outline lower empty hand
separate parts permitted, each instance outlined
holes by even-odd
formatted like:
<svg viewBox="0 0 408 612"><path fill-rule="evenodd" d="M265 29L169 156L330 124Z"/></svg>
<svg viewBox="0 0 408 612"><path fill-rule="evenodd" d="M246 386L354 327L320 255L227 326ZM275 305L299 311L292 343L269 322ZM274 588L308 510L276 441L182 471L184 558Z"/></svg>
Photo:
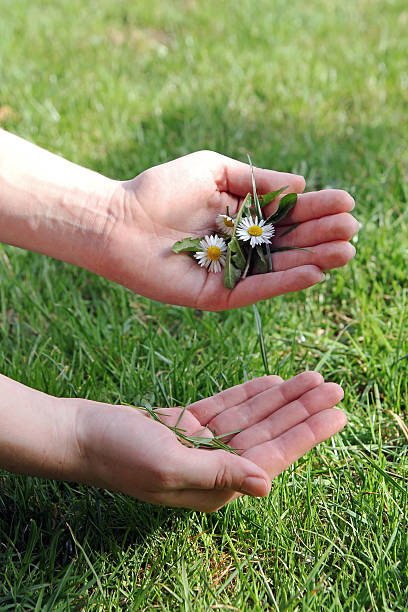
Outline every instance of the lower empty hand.
<svg viewBox="0 0 408 612"><path fill-rule="evenodd" d="M111 406L83 400L66 400L81 403L78 438L83 454L85 471L81 479L91 484L124 492L145 501L172 506L181 506L203 511L214 511L240 495L265 496L270 491L271 480L314 446L338 432L347 422L343 412L333 408L344 396L341 387L333 383L324 383L320 373L305 372L287 381L275 376L259 378L229 389L217 395L192 404L183 412L181 408L163 408L156 411L163 423L181 428L187 435L208 437L214 434L223 438L238 454L233 454L223 450L209 450L190 448L181 443L173 432L164 425L149 418L140 410L124 406Z"/></svg>

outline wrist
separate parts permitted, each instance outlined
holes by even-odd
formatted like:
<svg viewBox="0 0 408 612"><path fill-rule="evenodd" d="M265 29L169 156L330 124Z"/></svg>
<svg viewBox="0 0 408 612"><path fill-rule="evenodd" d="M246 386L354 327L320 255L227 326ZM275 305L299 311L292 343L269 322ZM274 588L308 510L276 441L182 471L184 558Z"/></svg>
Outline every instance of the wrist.
<svg viewBox="0 0 408 612"><path fill-rule="evenodd" d="M78 448L75 434L78 411L75 404L70 404L65 400L53 397L0 375L0 417L2 424L0 431L0 467L15 473L61 480L75 480L81 469L81 456Z"/></svg>
<svg viewBox="0 0 408 612"><path fill-rule="evenodd" d="M123 410L133 411L135 409L119 406L115 406L89 400L76 399L66 401L75 403L75 452L69 467L71 479L88 485L115 490L121 489L121 467L118 463L123 443L119 436L118 444L112 444L112 438L115 439L115 432ZM134 471L131 478L135 478Z"/></svg>

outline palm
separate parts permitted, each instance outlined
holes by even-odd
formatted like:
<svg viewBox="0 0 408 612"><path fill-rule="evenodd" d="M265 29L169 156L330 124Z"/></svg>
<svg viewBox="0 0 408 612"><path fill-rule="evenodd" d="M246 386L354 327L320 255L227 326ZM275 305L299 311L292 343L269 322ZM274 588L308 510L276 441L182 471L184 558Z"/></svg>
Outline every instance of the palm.
<svg viewBox="0 0 408 612"><path fill-rule="evenodd" d="M284 293L303 289L321 280L321 270L344 265L354 254L354 248L347 242L357 229L355 220L347 213L353 206L353 200L343 191L325 191L301 195L293 212L278 227L274 246L288 245L313 248L313 252L294 251L275 254L273 258L273 272L266 275L246 278L231 291L223 287L221 274L208 273L187 255L175 255L170 251L174 242L188 236L201 237L214 231L216 214L225 214L228 205L233 215L251 187L250 167L212 152L199 152L153 168L124 184L124 195L121 202L120 222L116 225L111 253L113 276L122 283L153 299L208 310L219 310L241 306ZM287 191L303 191L304 179L295 175L266 170L254 169L258 191L263 193L288 185ZM286 224L300 223L298 227L286 237L279 238ZM146 273L140 273L141 264Z"/></svg>
<svg viewBox="0 0 408 612"><path fill-rule="evenodd" d="M79 437L88 466L84 480L91 484L121 491L145 501L172 506L187 507L204 511L214 511L244 493L261 497L268 493L270 481L302 455L322 441L338 432L345 425L346 417L342 412L332 409L343 397L342 388L332 383L325 384L319 373L305 372L287 381L275 376L259 378L229 389L215 396L201 400L183 409L179 407L155 409L161 423L130 407L104 405L79 399L83 408L78 431L82 432ZM234 454L221 450L208 450L192 448L181 443L174 432L164 425L176 426L190 436L212 436L214 431L238 453Z"/></svg>
<svg viewBox="0 0 408 612"><path fill-rule="evenodd" d="M324 440L338 432L344 425L346 420L343 413L332 408L343 398L342 388L335 384L323 382L322 376L314 372L305 372L287 381L282 381L281 377L271 376L256 379L229 389L217 395L191 404L180 419L180 408L158 410L163 422L174 427L177 423L187 434L208 436L215 432L244 458L260 467L273 479L309 450ZM214 482L200 483L196 481L184 489L178 488L172 496L172 505L184 505L206 510L220 507L239 496L237 492L223 483L219 483L220 490L213 490ZM196 465L196 473L200 475L199 462L208 462L208 451L186 449L177 442L174 435L172 442L174 455L180 454L190 467ZM241 431L233 436L229 433L237 430ZM210 453L223 453L226 451L211 451ZM208 489L199 492L198 488Z"/></svg>

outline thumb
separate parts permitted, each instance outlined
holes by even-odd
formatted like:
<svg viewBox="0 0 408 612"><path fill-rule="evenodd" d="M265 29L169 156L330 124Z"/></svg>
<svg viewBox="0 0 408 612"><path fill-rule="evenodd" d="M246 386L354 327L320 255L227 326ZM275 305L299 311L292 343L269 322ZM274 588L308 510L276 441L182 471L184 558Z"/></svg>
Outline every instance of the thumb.
<svg viewBox="0 0 408 612"><path fill-rule="evenodd" d="M222 450L210 450L191 449L185 447L179 457L180 463L178 468L181 481L180 488L206 490L221 490L226 489L257 497L264 497L270 492L271 482L269 476L265 471L250 460Z"/></svg>

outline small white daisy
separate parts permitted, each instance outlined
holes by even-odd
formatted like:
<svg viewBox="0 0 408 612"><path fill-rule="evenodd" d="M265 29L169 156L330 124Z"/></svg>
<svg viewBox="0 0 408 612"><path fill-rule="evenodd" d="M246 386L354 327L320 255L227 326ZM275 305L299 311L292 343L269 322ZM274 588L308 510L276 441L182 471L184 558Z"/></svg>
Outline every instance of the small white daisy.
<svg viewBox="0 0 408 612"><path fill-rule="evenodd" d="M227 249L227 246L224 240L218 236L205 236L199 243L201 250L195 253L194 256L198 261L201 266L208 268L208 270L215 273L220 272L225 265L225 257Z"/></svg>
<svg viewBox="0 0 408 612"><path fill-rule="evenodd" d="M234 229L234 220L231 216L219 214L216 219L216 224L219 230L223 233L229 236L232 236Z"/></svg>
<svg viewBox="0 0 408 612"><path fill-rule="evenodd" d="M274 225L270 224L265 224L264 220L258 221L257 215L255 218L249 217L244 218L239 224L236 231L237 237L241 240L246 241L250 240L251 247L264 243L268 245L275 233Z"/></svg>

